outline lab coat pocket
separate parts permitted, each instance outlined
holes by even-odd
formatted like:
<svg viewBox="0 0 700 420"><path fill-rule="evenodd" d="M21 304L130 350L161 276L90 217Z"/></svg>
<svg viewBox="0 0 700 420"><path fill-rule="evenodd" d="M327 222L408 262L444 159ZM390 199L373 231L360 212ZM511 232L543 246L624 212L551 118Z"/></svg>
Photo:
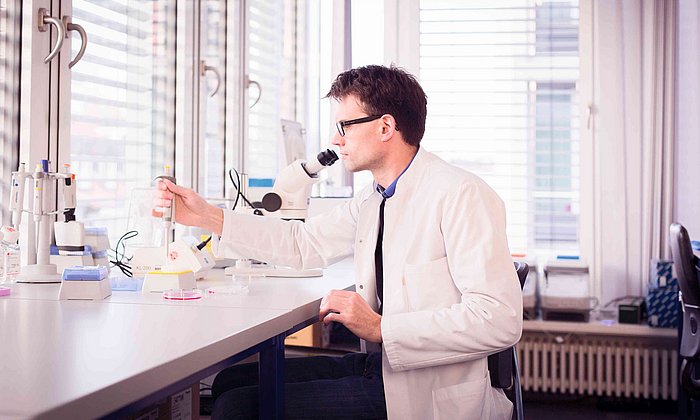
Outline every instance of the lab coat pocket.
<svg viewBox="0 0 700 420"><path fill-rule="evenodd" d="M411 311L446 307L459 302L460 296L458 289L455 286L450 273L446 257L425 263L417 264L406 264L404 275L404 284L409 306Z"/></svg>
<svg viewBox="0 0 700 420"><path fill-rule="evenodd" d="M500 407L496 407L494 399L494 392L488 374L483 378L433 390L433 409L434 419L438 420L443 419L505 419L505 412L508 410L500 410Z"/></svg>

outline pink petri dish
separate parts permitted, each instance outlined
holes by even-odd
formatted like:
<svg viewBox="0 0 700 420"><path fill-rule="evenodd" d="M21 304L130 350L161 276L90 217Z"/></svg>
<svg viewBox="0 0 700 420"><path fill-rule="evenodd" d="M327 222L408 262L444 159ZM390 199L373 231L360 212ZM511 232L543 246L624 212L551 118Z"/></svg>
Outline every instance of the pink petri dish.
<svg viewBox="0 0 700 420"><path fill-rule="evenodd" d="M180 301L189 300L194 300L201 299L203 295L200 289L178 289L176 290L167 290L163 292L163 298L169 300L176 300Z"/></svg>

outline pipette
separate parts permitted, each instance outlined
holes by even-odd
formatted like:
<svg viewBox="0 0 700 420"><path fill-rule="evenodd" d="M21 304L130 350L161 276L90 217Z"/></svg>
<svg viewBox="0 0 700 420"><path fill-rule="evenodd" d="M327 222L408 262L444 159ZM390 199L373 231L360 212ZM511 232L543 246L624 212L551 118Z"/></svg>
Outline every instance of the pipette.
<svg viewBox="0 0 700 420"><path fill-rule="evenodd" d="M165 246L166 256L169 252L170 232L172 225L172 219L174 202L171 200L170 207L163 208L162 215L163 234ZM164 165L164 174L156 177L156 179L166 179L176 184L176 180L173 174L172 169L170 165Z"/></svg>
<svg viewBox="0 0 700 420"><path fill-rule="evenodd" d="M20 163L18 170L12 173L11 189L9 210L11 211L12 215L11 222L13 227L17 230L21 222L22 211L23 213L25 182L27 177L31 176L31 173L26 172L24 163Z"/></svg>
<svg viewBox="0 0 700 420"><path fill-rule="evenodd" d="M64 175L64 187L63 191L64 203L64 213L65 221L67 222L75 220L75 212L77 204L76 201L76 191L75 174L71 173L71 165L66 163L64 165L63 177Z"/></svg>
<svg viewBox="0 0 700 420"><path fill-rule="evenodd" d="M33 178L34 178L33 199L33 218L35 222L40 222L42 218L43 206L43 196L44 172L43 168L41 164L37 164Z"/></svg>

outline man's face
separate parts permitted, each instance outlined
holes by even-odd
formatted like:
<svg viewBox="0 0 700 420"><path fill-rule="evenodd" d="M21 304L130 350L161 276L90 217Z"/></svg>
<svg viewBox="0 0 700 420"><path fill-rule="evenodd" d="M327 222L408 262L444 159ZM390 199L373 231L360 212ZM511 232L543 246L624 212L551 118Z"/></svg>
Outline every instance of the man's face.
<svg viewBox="0 0 700 420"><path fill-rule="evenodd" d="M364 170L372 170L380 166L382 159L380 134L381 136L381 118L373 121L350 125L344 127L345 137L336 130L331 142L339 148L340 156L347 170L351 172L356 172ZM357 97L353 95L349 95L339 101L335 116L335 121L347 121L368 116L368 114L363 110Z"/></svg>

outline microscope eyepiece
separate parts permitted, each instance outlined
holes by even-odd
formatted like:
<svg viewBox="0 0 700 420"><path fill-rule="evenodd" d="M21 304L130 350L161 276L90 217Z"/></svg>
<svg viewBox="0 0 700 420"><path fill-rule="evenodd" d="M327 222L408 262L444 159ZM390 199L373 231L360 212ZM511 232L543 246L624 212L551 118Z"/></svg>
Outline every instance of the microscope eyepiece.
<svg viewBox="0 0 700 420"><path fill-rule="evenodd" d="M317 160L324 166L329 166L336 162L338 160L338 156L337 155L333 150L328 149L324 151L321 151L317 156Z"/></svg>

